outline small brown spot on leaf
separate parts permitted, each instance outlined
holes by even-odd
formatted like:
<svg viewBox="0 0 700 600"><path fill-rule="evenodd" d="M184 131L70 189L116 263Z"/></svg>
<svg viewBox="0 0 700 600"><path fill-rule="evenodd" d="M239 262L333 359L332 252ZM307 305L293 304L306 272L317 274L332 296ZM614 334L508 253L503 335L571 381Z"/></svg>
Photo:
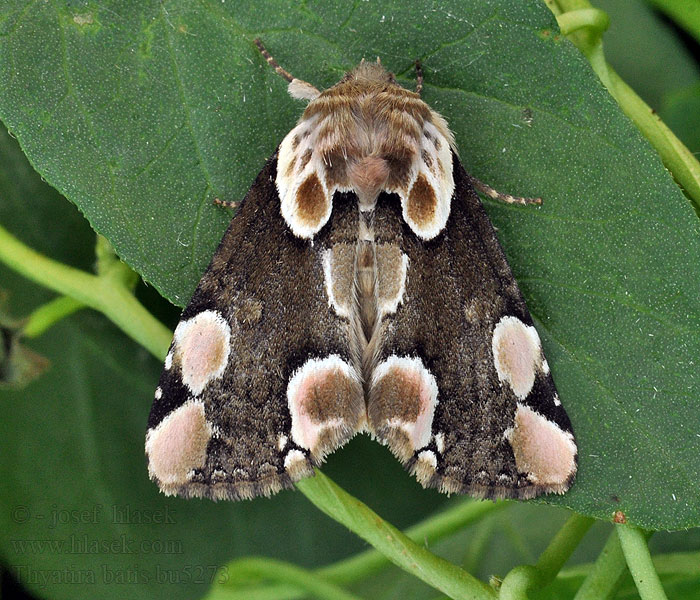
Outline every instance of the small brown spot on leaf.
<svg viewBox="0 0 700 600"><path fill-rule="evenodd" d="M613 522L617 524L626 524L627 522L627 518L624 512L619 510L614 513L613 518Z"/></svg>

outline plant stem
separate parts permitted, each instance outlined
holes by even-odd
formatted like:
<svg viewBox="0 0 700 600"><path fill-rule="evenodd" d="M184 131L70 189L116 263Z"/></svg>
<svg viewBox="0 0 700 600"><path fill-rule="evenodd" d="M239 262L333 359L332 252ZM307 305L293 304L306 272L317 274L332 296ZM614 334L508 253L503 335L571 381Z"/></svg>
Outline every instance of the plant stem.
<svg viewBox="0 0 700 600"><path fill-rule="evenodd" d="M31 313L22 329L22 335L28 338L38 337L57 322L80 309L85 307L85 304L68 296L60 296L37 308Z"/></svg>
<svg viewBox="0 0 700 600"><path fill-rule="evenodd" d="M396 565L453 598L468 598L476 600L493 600L496 596L495 591L489 586L455 565L431 553L423 547L418 545L392 525L382 519L362 502L351 496L317 470L315 477L298 482L297 486L312 503L329 516L347 527L372 545Z"/></svg>
<svg viewBox="0 0 700 600"><path fill-rule="evenodd" d="M616 528L623 553L631 574L634 580L642 600L667 600L666 596L651 558L644 532L633 526L622 524L617 524Z"/></svg>
<svg viewBox="0 0 700 600"><path fill-rule="evenodd" d="M416 543L427 545L445 537L450 534L461 529L495 511L506 507L510 504L506 501L498 502L468 500L460 502L457 506L430 517L424 521L408 529L404 534ZM318 574L328 578L338 583L347 583L366 576L374 574L389 564L388 558L376 550L368 550L355 556L317 570Z"/></svg>
<svg viewBox="0 0 700 600"><path fill-rule="evenodd" d="M529 565L521 565L511 570L504 579L501 585L499 598L503 600L520 600L527 597L527 590L544 587L552 581L578 545L585 534L595 521L591 518L574 513L561 528L544 551L535 566Z"/></svg>
<svg viewBox="0 0 700 600"><path fill-rule="evenodd" d="M357 596L346 591L338 585L331 583L308 570L289 563L272 559L251 557L236 560L228 564L225 573L230 577L228 582L212 588L212 592L207 596L208 600L214 600L215 598L226 599L230 598L230 592L227 588L241 578L262 578L287 582L301 588L304 592L322 600L358 600Z"/></svg>
<svg viewBox="0 0 700 600"><path fill-rule="evenodd" d="M674 552L670 553L652 555L652 560L656 571L660 577L692 579L700 577L700 552ZM591 570L595 568L595 563L583 563L562 569L558 575L557 579L569 580L578 579L582 580L590 574ZM612 535L616 540L619 545L617 534L615 531ZM626 570L626 562L624 562L624 556L622 553L624 566Z"/></svg>
<svg viewBox="0 0 700 600"><path fill-rule="evenodd" d="M404 534L416 543L428 545L445 537L496 511L512 505L509 501L492 502L488 501L464 500L442 512L430 517L406 530ZM337 584L347 584L372 575L391 564L389 559L375 549L370 549L351 557L313 571L315 575ZM304 596L304 590L289 585L277 584L237 590L226 597L231 600L235 599L246 600L292 600ZM211 600L208 596L206 600Z"/></svg>
<svg viewBox="0 0 700 600"><path fill-rule="evenodd" d="M574 32L584 28L593 28L601 32L605 30L609 27L609 17L604 11L593 8L585 8L581 9L573 10L561 14L557 18L558 23L562 33L567 36Z"/></svg>
<svg viewBox="0 0 700 600"><path fill-rule="evenodd" d="M605 545L576 594L573 600L608 600L613 598L618 587L627 570L625 560L617 533L613 530Z"/></svg>
<svg viewBox="0 0 700 600"><path fill-rule="evenodd" d="M161 360L165 357L172 336L171 332L148 312L125 286L121 284L119 278L99 277L60 263L37 252L25 245L0 225L0 260L22 275L39 284L54 290L104 314L123 331Z"/></svg>
<svg viewBox="0 0 700 600"><path fill-rule="evenodd" d="M537 562L536 567L544 577L545 585L553 581L556 576L595 521L593 518L574 513L566 522L552 540Z"/></svg>

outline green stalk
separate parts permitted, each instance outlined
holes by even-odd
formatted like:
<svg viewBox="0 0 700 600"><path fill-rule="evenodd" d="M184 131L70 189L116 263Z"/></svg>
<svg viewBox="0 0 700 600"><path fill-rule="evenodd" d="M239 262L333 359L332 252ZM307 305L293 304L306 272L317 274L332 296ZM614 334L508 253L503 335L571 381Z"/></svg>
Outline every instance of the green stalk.
<svg viewBox="0 0 700 600"><path fill-rule="evenodd" d="M651 558L644 532L638 528L623 524L617 524L616 529L624 556L639 593L642 600L668 600L666 596Z"/></svg>
<svg viewBox="0 0 700 600"><path fill-rule="evenodd" d="M99 277L60 263L37 252L22 243L0 225L0 261L27 278L102 313L133 339L146 348L155 356L161 360L165 357L172 336L171 332L147 311L117 277Z"/></svg>
<svg viewBox="0 0 700 600"><path fill-rule="evenodd" d="M57 322L86 306L85 304L68 296L60 296L39 307L32 312L28 318L22 329L22 335L28 338L38 337L42 334Z"/></svg>
<svg viewBox="0 0 700 600"><path fill-rule="evenodd" d="M455 565L431 553L423 547L417 544L392 525L385 521L360 501L348 494L317 470L315 477L298 482L297 486L312 503L323 512L363 538L399 567L453 598L467 598L475 600L493 600L496 596L495 591L489 586Z"/></svg>
<svg viewBox="0 0 700 600"><path fill-rule="evenodd" d="M542 554L535 566L529 565L521 565L511 570L504 579L501 585L499 598L503 600L521 600L527 597L528 590L543 588L552 581L578 545L583 537L594 522L594 519L577 514L573 514L562 527Z"/></svg>
<svg viewBox="0 0 700 600"><path fill-rule="evenodd" d="M556 18L562 33L567 36L575 32L585 28L592 28L601 32L606 30L609 26L609 17L604 11L593 8L583 8L563 13Z"/></svg>
<svg viewBox="0 0 700 600"><path fill-rule="evenodd" d="M306 595L310 595L321 600L360 600L357 596L346 591L339 586L317 576L311 571L286 562L265 558L250 557L233 561L227 565L221 573L222 577L229 579L228 586L240 579L258 578L262 577L271 580L290 583L304 591ZM231 596L226 583L220 586L214 586L206 600L229 600Z"/></svg>
<svg viewBox="0 0 700 600"><path fill-rule="evenodd" d="M624 556L617 533L613 531L600 554L590 569L580 588L579 588L573 600L609 600L613 598L622 579L625 575L627 570Z"/></svg>

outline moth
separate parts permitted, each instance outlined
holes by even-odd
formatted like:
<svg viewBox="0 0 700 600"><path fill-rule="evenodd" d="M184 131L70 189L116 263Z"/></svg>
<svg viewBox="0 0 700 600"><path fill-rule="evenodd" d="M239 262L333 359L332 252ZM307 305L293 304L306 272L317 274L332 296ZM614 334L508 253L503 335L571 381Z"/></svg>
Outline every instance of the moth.
<svg viewBox="0 0 700 600"><path fill-rule="evenodd" d="M577 470L577 449L571 423L559 399L538 334L491 225L473 186L512 203L528 200L502 195L468 175L460 162L446 120L421 100L422 73L415 92L404 89L380 63L363 62L324 92L284 71L257 40L264 57L288 82L291 96L309 101L302 116L271 157L244 198L176 328L150 414L146 442L150 476L166 494L236 500L270 495L313 473L327 455L362 431L384 444L425 487L492 498L529 498L547 492L563 493L569 488Z"/></svg>

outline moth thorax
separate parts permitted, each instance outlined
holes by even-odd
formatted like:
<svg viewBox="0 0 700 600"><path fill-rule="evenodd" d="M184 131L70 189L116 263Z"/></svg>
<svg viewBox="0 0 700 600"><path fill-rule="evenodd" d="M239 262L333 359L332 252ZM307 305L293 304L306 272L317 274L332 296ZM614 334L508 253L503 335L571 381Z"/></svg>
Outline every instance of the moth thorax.
<svg viewBox="0 0 700 600"><path fill-rule="evenodd" d="M351 186L355 190L358 197L359 207L362 211L372 210L375 206L377 197L387 184L390 172L388 163L385 159L378 156L367 156L356 161L353 161L349 166L348 173Z"/></svg>

